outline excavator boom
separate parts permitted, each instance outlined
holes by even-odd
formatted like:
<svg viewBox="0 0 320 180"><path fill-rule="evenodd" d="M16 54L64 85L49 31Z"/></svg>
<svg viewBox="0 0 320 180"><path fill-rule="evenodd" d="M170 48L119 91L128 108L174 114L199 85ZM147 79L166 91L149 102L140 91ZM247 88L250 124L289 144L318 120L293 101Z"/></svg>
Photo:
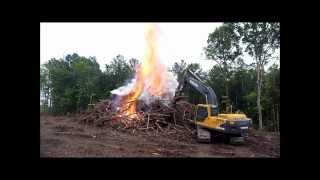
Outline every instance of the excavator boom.
<svg viewBox="0 0 320 180"><path fill-rule="evenodd" d="M181 95L183 88L188 84L191 86L203 95L205 96L206 100L206 104L209 104L213 106L213 108L217 108L218 110L218 101L215 93L211 87L205 85L205 84L198 76L188 69L186 69L183 74L183 78L180 80L177 92L178 92L179 95Z"/></svg>

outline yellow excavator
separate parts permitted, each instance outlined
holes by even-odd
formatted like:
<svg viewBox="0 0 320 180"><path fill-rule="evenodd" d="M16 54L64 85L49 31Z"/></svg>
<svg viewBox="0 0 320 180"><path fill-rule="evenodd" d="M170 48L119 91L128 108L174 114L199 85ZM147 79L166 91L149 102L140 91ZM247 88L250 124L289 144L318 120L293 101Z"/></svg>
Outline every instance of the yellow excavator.
<svg viewBox="0 0 320 180"><path fill-rule="evenodd" d="M226 113L220 114L219 111L218 101L215 93L211 87L206 85L197 75L190 70L186 69L183 74L182 78L179 80L179 84L176 92L176 96L184 96L184 87L188 86L194 89L202 94L205 98L205 104L197 104L194 119L191 123L195 124L197 129L197 141L209 143L210 142L214 142L214 137L222 135L229 143L234 144L243 143L245 139L248 135L248 130L252 120L244 114L240 113Z"/></svg>

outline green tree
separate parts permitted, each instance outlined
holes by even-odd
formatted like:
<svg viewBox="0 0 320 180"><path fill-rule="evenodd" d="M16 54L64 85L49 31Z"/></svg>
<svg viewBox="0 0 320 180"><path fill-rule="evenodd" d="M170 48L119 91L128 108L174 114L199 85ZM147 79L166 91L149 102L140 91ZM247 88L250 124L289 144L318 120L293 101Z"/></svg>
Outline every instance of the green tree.
<svg viewBox="0 0 320 180"><path fill-rule="evenodd" d="M243 97L250 93L250 92L255 90L255 80L254 71L251 67L244 63L244 61L240 58L236 61L236 65L234 69L233 70L232 75L230 79L230 98L232 102L233 108L235 110L243 110L247 108L245 101Z"/></svg>
<svg viewBox="0 0 320 180"><path fill-rule="evenodd" d="M195 63L191 63L187 65L187 69L191 70L191 71L197 75L204 81L206 79L207 75L208 74L204 71L203 70L200 65L201 64Z"/></svg>
<svg viewBox="0 0 320 180"><path fill-rule="evenodd" d="M221 71L220 67L219 67L216 65L215 65L209 70L206 82L215 92L221 107L221 98L220 98L225 92L225 84L224 86L225 81L224 76Z"/></svg>
<svg viewBox="0 0 320 180"><path fill-rule="evenodd" d="M240 23L237 27L239 34L243 37L242 41L245 45L245 51L250 55L254 57L256 66L257 80L257 103L259 122L259 129L263 128L261 97L262 81L263 77L264 67L268 62L274 52L275 48L279 48L280 44L280 27L279 23Z"/></svg>
<svg viewBox="0 0 320 180"><path fill-rule="evenodd" d="M207 57L208 58L214 60L217 64L225 80L224 82L225 88L225 94L228 98L229 94L229 91L228 86L230 81L232 69L232 67L236 58L242 54L242 51L239 44L240 36L236 31L236 27L234 23L224 23L223 25L215 29L214 33L210 33L207 42L207 47L205 47L205 53Z"/></svg>
<svg viewBox="0 0 320 180"><path fill-rule="evenodd" d="M66 96L72 97L73 98L77 97L77 99L72 100L76 100L77 110L78 111L85 109L90 100L90 97L94 95L100 94L99 90L100 90L98 83L100 74L101 74L101 71L95 57L88 57L90 58L82 57L75 57L75 59L72 59L71 65L73 78L73 82L75 83L75 86L73 86L69 89L66 90ZM69 102L74 104L74 101Z"/></svg>
<svg viewBox="0 0 320 180"><path fill-rule="evenodd" d="M257 110L256 105L256 73L255 69L252 65L248 65L243 62L244 61L240 59L237 61L237 65L232 76L230 86L230 96L234 106L235 110L238 110L246 113L249 117L253 118L253 122L256 123Z"/></svg>
<svg viewBox="0 0 320 180"><path fill-rule="evenodd" d="M175 62L171 69L169 70L172 72L176 75L178 81L180 81L182 78L184 70L187 68L187 63L183 60L181 60L180 63Z"/></svg>
<svg viewBox="0 0 320 180"><path fill-rule="evenodd" d="M268 70L267 74L266 74L264 83L262 100L262 105L264 108L263 114L265 118L264 126L265 125L270 130L279 132L280 110L280 69L277 64L273 64Z"/></svg>
<svg viewBox="0 0 320 180"><path fill-rule="evenodd" d="M170 69L170 71L174 73L177 77L177 80L180 81L183 75L183 72L187 69L191 70L192 72L196 74L201 78L205 78L206 72L203 71L200 65L201 64L196 63L192 63L188 64L183 60L181 60L180 63L175 62L173 66Z"/></svg>
<svg viewBox="0 0 320 180"><path fill-rule="evenodd" d="M45 67L41 66L40 67L40 111L43 112L47 112L49 111L50 101L50 86L48 70Z"/></svg>
<svg viewBox="0 0 320 180"><path fill-rule="evenodd" d="M104 99L110 97L110 91L123 85L134 76L136 65L140 62L136 59L132 58L127 62L122 55L118 55L108 64L106 64L104 73L101 71L98 63L95 57L86 57L73 53L74 54L69 54L64 58L57 59L53 58L42 66L40 66L40 83L41 107L44 111L45 107L49 107L53 114L63 114L67 112L78 112L88 108L88 104L93 96L93 103L100 99Z"/></svg>
<svg viewBox="0 0 320 180"><path fill-rule="evenodd" d="M110 83L109 89L111 90L121 86L128 82L134 75L134 71L133 67L138 63L138 60L132 60L131 58L131 62L129 65L122 55L117 55L112 61L110 64L106 64L105 69L105 74L107 78Z"/></svg>
<svg viewBox="0 0 320 180"><path fill-rule="evenodd" d="M55 114L62 114L68 112L74 112L82 110L86 108L90 98L91 94L101 94L100 89L98 82L102 72L99 70L99 65L96 61L95 57L90 57L88 58L79 56L79 55L75 53L71 55L68 55L64 58L58 60L54 58L48 61L48 63L44 64L45 68L48 70L48 74L50 85L50 101L52 108L52 112Z"/></svg>
<svg viewBox="0 0 320 180"><path fill-rule="evenodd" d="M64 105L65 107L65 102L63 102L63 98L62 94L64 93L65 87L71 85L71 81L70 70L68 62L62 60L62 59L58 60L54 58L50 60L49 59L48 63L44 64L45 67L48 71L49 75L49 79L51 83L52 93L51 91L51 96L52 112L55 113L62 112L63 108Z"/></svg>

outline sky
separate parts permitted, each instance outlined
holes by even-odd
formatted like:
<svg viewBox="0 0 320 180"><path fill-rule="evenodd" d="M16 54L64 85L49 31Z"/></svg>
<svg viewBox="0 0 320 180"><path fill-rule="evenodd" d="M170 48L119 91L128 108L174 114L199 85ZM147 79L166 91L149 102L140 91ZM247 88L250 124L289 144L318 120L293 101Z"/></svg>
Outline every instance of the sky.
<svg viewBox="0 0 320 180"><path fill-rule="evenodd" d="M40 65L52 58L62 58L69 54L76 53L84 57L95 56L100 66L103 71L106 63L107 64L115 57L119 54L123 55L125 59L135 58L142 62L146 48L145 32L147 23L40 23ZM206 59L203 49L206 46L209 33L213 32L216 28L222 25L222 23L156 23L159 27L160 31L158 39L160 59L167 67L171 67L175 62L179 62L182 58L188 63L199 63L203 70L210 70L214 64L214 61ZM245 55L244 58L247 63L252 62L252 57Z"/></svg>

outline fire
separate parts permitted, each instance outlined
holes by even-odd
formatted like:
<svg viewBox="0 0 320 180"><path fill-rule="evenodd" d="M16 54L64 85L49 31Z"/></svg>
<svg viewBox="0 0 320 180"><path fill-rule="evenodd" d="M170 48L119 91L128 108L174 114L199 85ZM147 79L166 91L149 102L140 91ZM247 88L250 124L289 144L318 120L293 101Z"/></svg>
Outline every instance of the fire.
<svg viewBox="0 0 320 180"><path fill-rule="evenodd" d="M160 62L158 54L158 26L155 24L150 24L145 34L147 47L145 56L142 63L136 67L135 78L134 86L127 95L123 96L121 101L123 102L121 107L125 112L125 114L133 118L137 116L136 111L138 98L146 94L153 97L160 98L168 94L168 89L175 89L177 83L169 83L175 79L171 77L167 71L167 68L162 64ZM125 108L124 105L129 105ZM173 84L175 85L169 88Z"/></svg>
<svg viewBox="0 0 320 180"><path fill-rule="evenodd" d="M132 102L129 107L127 114L132 114L136 113L137 98L141 95L145 87L147 91L151 94L155 96L161 96L163 90L161 89L164 76L160 75L163 73L163 67L159 66L157 54L157 48L156 25L152 24L149 28L146 34L147 46L147 51L143 63L137 68L135 76L136 76L136 83L133 90L128 94L127 101Z"/></svg>

